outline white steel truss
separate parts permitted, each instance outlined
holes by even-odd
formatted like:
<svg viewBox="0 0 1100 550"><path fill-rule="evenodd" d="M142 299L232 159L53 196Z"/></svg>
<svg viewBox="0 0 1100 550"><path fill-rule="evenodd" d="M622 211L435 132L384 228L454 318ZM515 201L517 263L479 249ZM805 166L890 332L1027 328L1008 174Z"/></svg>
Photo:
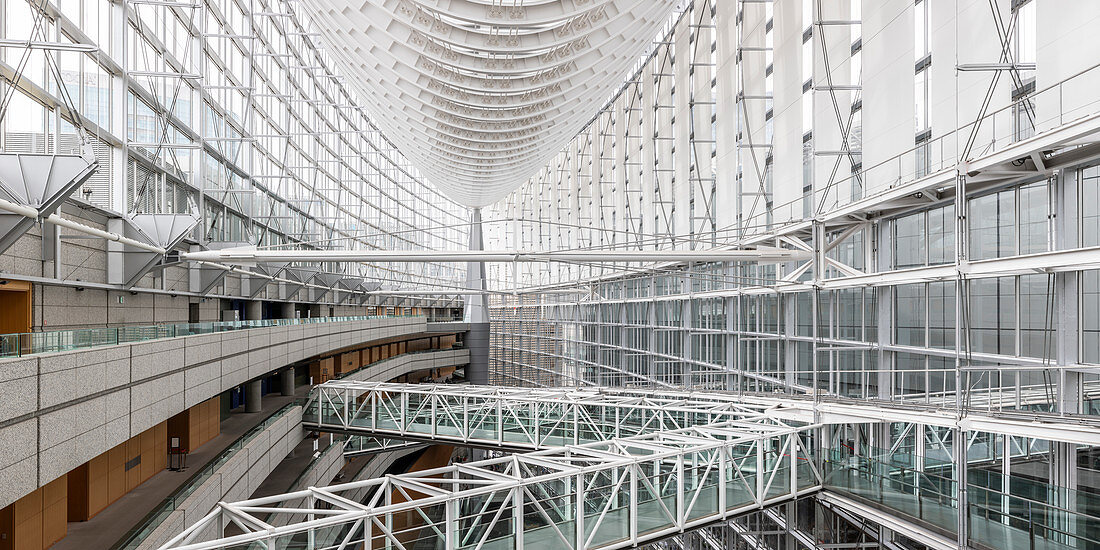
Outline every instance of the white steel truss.
<svg viewBox="0 0 1100 550"><path fill-rule="evenodd" d="M807 251L774 247L761 246L751 249L630 251L558 251L554 252L517 250L422 251L358 250L257 250L253 248L240 248L181 253L181 259L193 261L222 261L237 264L253 264L267 262L441 262L566 262L605 263L723 261L770 263L783 263L791 261L810 261L812 254Z"/></svg>
<svg viewBox="0 0 1100 550"><path fill-rule="evenodd" d="M402 384L335 381L316 387L304 419L308 427L383 438L382 448L394 448L395 440L422 440L509 449L540 449L530 453L229 504L224 504L164 547L197 550L260 543L268 549L303 543L309 547L343 548L360 543L410 549L423 542L446 548L513 548L565 544L566 548L616 548L636 545L783 502L819 489L853 495L897 509L895 500L920 498L902 485L876 485L877 476L927 476L937 483L958 484L970 467L979 472L988 465L982 455L958 458L966 469L945 468L946 460L965 446L976 450L982 435L1001 434L1011 441L1038 439L1074 445L1100 445L1093 427L1076 419L1045 416L968 414L960 418L950 409L931 407L889 407L882 403L856 404L806 396L765 396L696 391L650 393L622 389L528 388ZM920 466L884 459L899 450L867 447L867 431L893 423L920 429L919 453L934 459ZM1065 534L1087 542L1093 516L1073 509L1044 506L1066 528ZM1012 499L969 481L970 490L982 492L981 514L1002 514ZM270 515L261 521L257 514L305 514L307 518L276 529ZM957 511L948 487L940 496L935 513ZM977 522L1013 538L1023 531L983 519ZM371 493L368 500L352 500L341 495ZM1028 452L1019 449L1011 454L1026 462ZM891 517L888 509L874 516L880 520Z"/></svg>
<svg viewBox="0 0 1100 550"><path fill-rule="evenodd" d="M535 450L568 445L575 445L720 423L754 425L771 416L767 411L775 403L747 404L731 394L711 393L663 392L657 395L623 391L576 388L550 388L540 389L467 385L462 386L351 381L331 381L314 387L302 421L306 426L324 432L364 433L383 438L416 439L523 450Z"/></svg>
<svg viewBox="0 0 1100 550"><path fill-rule="evenodd" d="M577 134L619 85L624 75L668 22L678 2L626 0L579 0L568 2L517 1L505 3L485 3L466 0L443 2L427 0L371 0L364 2L327 0L303 3L325 30L325 36L365 97L377 98L367 106L380 126L434 183L462 204L485 207L519 186Z"/></svg>
<svg viewBox="0 0 1100 550"><path fill-rule="evenodd" d="M308 547L340 549L379 544L404 550L424 541L449 549L485 549L559 546L568 549L629 547L815 492L821 488L822 475L811 459L809 433L815 426L791 427L759 415L754 422L742 420L557 448L506 457L232 503L220 503L215 510L164 545L163 549L193 550L237 547L256 542L267 548L283 548L295 543ZM305 514L305 519L276 528L271 523L279 514ZM364 489L372 490L372 496L362 503L341 496ZM416 517L411 529L395 518ZM281 507L304 498L306 506Z"/></svg>
<svg viewBox="0 0 1100 550"><path fill-rule="evenodd" d="M1076 420L1024 412L991 414L972 411L961 417L946 405L904 404L815 399L811 396L739 395L731 392L663 390L656 392L611 388L533 388L506 386L407 384L358 381L331 381L314 387L303 418L304 425L322 431L366 434L379 437L526 450L581 444L720 423L757 423L764 417L780 423L840 425L899 422L972 432L986 432L1084 445L1100 445L1100 436L1093 425Z"/></svg>

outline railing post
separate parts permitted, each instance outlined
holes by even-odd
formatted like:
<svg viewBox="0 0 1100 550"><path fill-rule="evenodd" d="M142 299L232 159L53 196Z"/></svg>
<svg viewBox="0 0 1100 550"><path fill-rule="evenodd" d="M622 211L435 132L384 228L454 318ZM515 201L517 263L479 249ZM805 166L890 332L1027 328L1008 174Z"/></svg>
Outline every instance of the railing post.
<svg viewBox="0 0 1100 550"><path fill-rule="evenodd" d="M399 433L405 434L408 428L408 418L407 414L408 406L408 392L402 391L400 395L400 406L401 404Z"/></svg>
<svg viewBox="0 0 1100 550"><path fill-rule="evenodd" d="M677 456L675 469L676 481L675 510L677 527L683 530L686 514L685 509L685 482L684 455L681 451ZM661 494L655 495L659 501L663 498ZM660 489L659 483L657 488Z"/></svg>
<svg viewBox="0 0 1100 550"><path fill-rule="evenodd" d="M445 505L445 521L444 530L445 528L444 544L445 550L454 550L456 546L458 514L458 499L449 499ZM369 523L364 527L369 528Z"/></svg>
<svg viewBox="0 0 1100 550"><path fill-rule="evenodd" d="M524 509L523 486L518 486L513 489L513 513L515 536L515 548L520 549L524 548ZM519 476L519 471L515 473Z"/></svg>
<svg viewBox="0 0 1100 550"><path fill-rule="evenodd" d="M728 464L727 459L727 454L730 448L728 445L718 449L718 462L719 466L718 479L718 494L717 499L720 516L724 519L727 515L727 468Z"/></svg>
<svg viewBox="0 0 1100 550"><path fill-rule="evenodd" d="M579 405L576 403L572 403L568 406L571 406L573 413L573 444L579 444Z"/></svg>
<svg viewBox="0 0 1100 550"><path fill-rule="evenodd" d="M345 429L349 429L351 425L350 410L350 390L345 389L343 397L343 405L344 409L343 422Z"/></svg>
<svg viewBox="0 0 1100 550"><path fill-rule="evenodd" d="M585 545L585 537L584 518L586 510L585 503L584 478L583 474L578 474L575 483L575 507L574 511L575 523L575 539L574 550L583 550Z"/></svg>
<svg viewBox="0 0 1100 550"><path fill-rule="evenodd" d="M379 404L378 402L379 394L376 390L371 390L368 399L370 400L371 420L371 427L375 432L377 429L377 424Z"/></svg>
<svg viewBox="0 0 1100 550"><path fill-rule="evenodd" d="M790 493L793 496L798 494L798 451L801 446L800 438L798 432L794 432L789 435L791 439L790 452L791 456L790 465L789 483Z"/></svg>
<svg viewBox="0 0 1100 550"><path fill-rule="evenodd" d="M496 400L495 412L496 418L496 426L495 431L497 442L503 446L504 441L504 427L503 429L504 418L502 402L502 398L498 396Z"/></svg>
<svg viewBox="0 0 1100 550"><path fill-rule="evenodd" d="M637 462L626 465L630 472L630 492L628 496L629 502L629 532L631 543L636 546L638 538L638 514L637 503L639 466ZM616 495L612 494L609 498L615 498ZM660 494L653 497L659 498Z"/></svg>
<svg viewBox="0 0 1100 550"><path fill-rule="evenodd" d="M758 439L757 444L756 471L756 491L755 500L758 505L761 505L764 499L763 497L764 489L764 466L765 462L764 455L764 439Z"/></svg>
<svg viewBox="0 0 1100 550"><path fill-rule="evenodd" d="M468 405L469 398L464 395L461 397L462 403L462 417L461 422L462 426L460 427L461 431L460 436L464 439L462 440L468 442L470 433L469 420L469 403Z"/></svg>

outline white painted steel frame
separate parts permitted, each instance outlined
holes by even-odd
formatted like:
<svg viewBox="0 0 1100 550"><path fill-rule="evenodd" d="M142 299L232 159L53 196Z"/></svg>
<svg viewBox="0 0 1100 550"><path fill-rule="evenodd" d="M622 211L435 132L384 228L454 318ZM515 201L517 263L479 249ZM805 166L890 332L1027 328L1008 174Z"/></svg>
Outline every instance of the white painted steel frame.
<svg viewBox="0 0 1100 550"><path fill-rule="evenodd" d="M112 99L98 120L92 112L76 113L91 135L101 168L85 188L85 199L109 214L178 212L187 208L183 195L195 201L203 229L216 228L196 240L219 240L230 215L265 244L280 243L322 247L448 248L465 243L467 211L429 185L368 118L334 62L315 39L317 26L300 6L280 0L208 0L193 2L130 0L97 4L18 1L5 3L6 15L41 7L44 31L52 38L65 36L77 42L76 50L95 52L92 57L82 56L72 81L81 83L73 93ZM51 125L37 142L63 145L70 134L59 121L70 118L53 86L40 87L43 74L18 75L17 68L0 63L4 79L18 83L16 91L45 106ZM379 281L443 286L463 280L464 265L421 264L409 266L369 266L353 276ZM3 49L18 60L18 48L53 49L52 43L26 39L26 28L7 29ZM399 299L373 298L370 304L399 305L416 301L446 307L453 304L441 298L411 296ZM295 301L342 303L340 298L318 286L316 293L300 292ZM6 126L9 148L23 138L13 122ZM135 126L157 134L147 139L126 138ZM198 293L210 297L251 298L226 288L225 293ZM178 146L196 150L181 156ZM181 85L178 103L172 89ZM58 285L73 282L56 276ZM204 81L190 78L202 71Z"/></svg>
<svg viewBox="0 0 1100 550"><path fill-rule="evenodd" d="M510 533L491 547L523 548L525 538L542 537L545 543L578 550L585 548L624 548L816 492L821 488L821 474L811 459L805 435L819 426L785 427L761 415L758 425L750 422L722 423L541 451L338 485L234 503L224 503L163 546L164 550L209 550L257 542L266 548L279 548L293 536L304 537L313 545L336 549L352 548L363 542L366 524L374 540L405 549L393 524L394 515L411 513L422 519L447 550L485 547L496 526L509 526ZM489 522L480 530L459 528L464 504L480 505L474 527L484 518ZM307 519L279 528L257 518L259 514L306 514ZM600 526L616 519L627 522L625 532L607 541L594 540ZM645 505L657 512L660 523L647 531L640 523L638 505ZM339 495L366 488L374 490L371 499L362 504ZM525 510L531 508L542 525L528 529ZM305 498L311 506L282 509L279 504ZM232 524L244 534L224 536L224 528ZM597 514L576 513L581 505ZM409 500L394 503L394 494ZM645 494L661 496L648 499L638 497ZM440 519L432 517L442 507Z"/></svg>
<svg viewBox="0 0 1100 550"><path fill-rule="evenodd" d="M1100 432L1083 419L1020 412L993 414L971 411L961 417L945 406L840 400L788 395L782 397L715 391L662 390L657 392L616 388L531 388L508 386L413 384L340 380L323 383L312 389L303 422L309 427L328 432L364 433L379 437L406 438L484 446L533 450L622 438L717 423L754 425L769 419L779 424L914 423L969 432L985 432L1100 447ZM513 422L519 429L508 432L513 438L505 437L503 425Z"/></svg>
<svg viewBox="0 0 1100 550"><path fill-rule="evenodd" d="M625 391L579 388L550 388L542 389L469 385L406 384L343 380L325 382L312 389L302 422L308 427L322 431L366 434L375 437L402 439L406 438L523 450L534 450L581 444L717 423L755 425L775 417L766 412L774 403L757 404L746 402L731 394L666 391L658 394Z"/></svg>
<svg viewBox="0 0 1100 550"><path fill-rule="evenodd" d="M642 262L701 262L730 261L760 263L781 263L793 261L809 261L813 255L808 251L773 247L759 247L751 249L669 250L649 251L586 251L582 250L566 251L494 250L445 251L329 250L279 250L227 249L180 253L180 259L192 261L212 261L239 264L250 264L267 262L539 262L629 263Z"/></svg>
<svg viewBox="0 0 1100 550"><path fill-rule="evenodd" d="M325 38L363 95L380 99L367 105L375 120L433 182L463 204L476 207L489 205L517 187L571 139L588 122L665 25L678 3L667 0L580 0L568 2L516 2L506 6L472 1L372 0L365 2L325 0L302 4L325 28Z"/></svg>

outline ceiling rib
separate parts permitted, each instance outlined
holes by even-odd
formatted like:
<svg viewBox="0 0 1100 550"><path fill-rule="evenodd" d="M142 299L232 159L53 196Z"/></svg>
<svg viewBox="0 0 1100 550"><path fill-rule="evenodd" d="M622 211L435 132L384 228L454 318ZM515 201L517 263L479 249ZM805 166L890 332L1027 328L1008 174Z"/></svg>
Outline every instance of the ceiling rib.
<svg viewBox="0 0 1100 550"><path fill-rule="evenodd" d="M518 187L555 155L592 118L668 21L679 3L672 0L589 0L485 2L470 0L318 0L300 4L316 19L332 51L359 90L367 112L430 181L455 200L471 207L488 206Z"/></svg>

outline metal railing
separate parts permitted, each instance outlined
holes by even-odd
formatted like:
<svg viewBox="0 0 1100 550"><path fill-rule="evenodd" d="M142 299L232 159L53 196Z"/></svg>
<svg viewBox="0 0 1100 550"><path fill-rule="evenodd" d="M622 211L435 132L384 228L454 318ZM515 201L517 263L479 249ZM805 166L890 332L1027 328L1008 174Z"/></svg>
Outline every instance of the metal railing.
<svg viewBox="0 0 1100 550"><path fill-rule="evenodd" d="M840 178L829 186L815 191L813 205L818 209L836 209L882 193L941 171L956 168L962 163L1003 150L1016 143L1058 128L1065 124L1100 112L1100 103L1090 91L1096 78L1100 78L1100 65L1093 65L1061 81L1013 100L999 108L990 110L980 118L880 162L862 169L856 174ZM795 223L809 218L803 196L793 200L757 211L743 223L749 235L758 235L788 223ZM970 152L963 158L964 151Z"/></svg>
<svg viewBox="0 0 1100 550"><path fill-rule="evenodd" d="M980 548L1067 549L1100 547L1100 496L1016 476L1006 477L1001 474L977 469L969 472L967 517L970 541ZM928 459L898 460L884 449L868 449L869 453L878 457L856 456L846 451L831 450L825 463L825 488L875 503L882 509L916 519L948 533L958 533L958 483L952 476L950 463L928 465Z"/></svg>
<svg viewBox="0 0 1100 550"><path fill-rule="evenodd" d="M322 323L361 321L375 319L410 317L423 317L418 315L377 315L375 316L321 317L294 319L277 319L224 322L189 323L137 326L103 327L0 335L0 358L17 357L36 354L67 351L152 340L267 327Z"/></svg>
<svg viewBox="0 0 1100 550"><path fill-rule="evenodd" d="M758 423L736 421L557 448L302 491L234 503L224 503L160 548L203 550L230 548L331 548L384 547L398 540L403 548L428 547L455 549L520 548L621 548L653 541L702 525L810 494L820 489L821 478L808 454L807 431L815 426L796 428L762 421ZM270 528L252 516L259 511L295 516L289 524ZM345 497L365 490L374 496L364 503ZM423 517L426 524L402 525L398 518ZM232 523L245 531L227 535L220 527ZM394 494L413 495L425 495L411 500L392 499ZM304 500L307 506L290 509L282 506Z"/></svg>
<svg viewBox="0 0 1100 550"><path fill-rule="evenodd" d="M293 410L302 406L299 399L275 411L260 423L249 430L211 460L170 495L156 508L146 516L117 543L112 546L112 550L123 550L136 549L175 511L181 509L183 503L207 480L214 475L216 471L257 436Z"/></svg>

